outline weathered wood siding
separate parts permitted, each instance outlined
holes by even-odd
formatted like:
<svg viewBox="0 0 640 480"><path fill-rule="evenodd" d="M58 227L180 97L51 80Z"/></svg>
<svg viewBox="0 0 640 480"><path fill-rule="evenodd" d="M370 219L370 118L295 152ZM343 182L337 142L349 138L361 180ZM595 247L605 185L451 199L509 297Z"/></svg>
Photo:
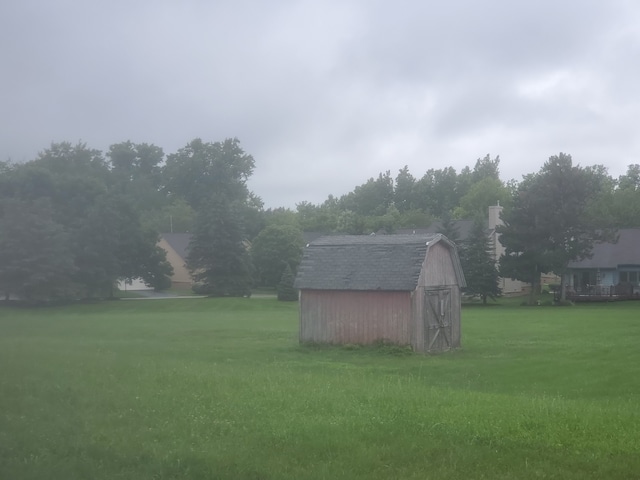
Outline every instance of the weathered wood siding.
<svg viewBox="0 0 640 480"><path fill-rule="evenodd" d="M375 291L302 289L300 293L300 341L336 344L370 344L381 340L401 345L409 345L417 352L437 352L459 347L461 343L461 296L451 251L447 245L437 242L429 247L414 291ZM428 304L428 295L436 296L437 304Z"/></svg>
<svg viewBox="0 0 640 480"><path fill-rule="evenodd" d="M429 248L421 270L420 277L418 281L418 286L452 286L458 284L454 268L450 250L446 246L441 243L436 243Z"/></svg>
<svg viewBox="0 0 640 480"><path fill-rule="evenodd" d="M428 312L425 308L426 291L441 288L450 290L449 312L451 325L451 348L458 348L461 344L461 293L457 281L451 255L449 249L440 243L436 243L428 250L418 282L418 286L412 295L412 323L414 329L412 347L415 351L426 352L429 344L429 336L426 328ZM438 343L433 345L432 351L438 351L442 344Z"/></svg>
<svg viewBox="0 0 640 480"><path fill-rule="evenodd" d="M452 333L452 348L461 348L461 293L460 288L456 287L452 289L451 296L451 311Z"/></svg>
<svg viewBox="0 0 640 480"><path fill-rule="evenodd" d="M412 324L411 303L411 292L358 291L302 290L300 296L300 341L337 344L369 344L382 340L401 345L413 345L412 336L415 329Z"/></svg>

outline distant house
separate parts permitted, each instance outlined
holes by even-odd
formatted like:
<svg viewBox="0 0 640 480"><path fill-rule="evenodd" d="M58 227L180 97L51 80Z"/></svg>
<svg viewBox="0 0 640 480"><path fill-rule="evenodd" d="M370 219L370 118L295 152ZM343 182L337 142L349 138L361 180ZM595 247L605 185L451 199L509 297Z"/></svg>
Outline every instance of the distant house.
<svg viewBox="0 0 640 480"><path fill-rule="evenodd" d="M609 294L640 295L640 228L618 229L618 237L617 242L607 242L594 245L590 258L572 262L568 265L567 286L570 292L578 295L599 294Z"/></svg>
<svg viewBox="0 0 640 480"><path fill-rule="evenodd" d="M192 234L188 233L161 233L158 245L166 251L167 257L167 261L172 265L174 274L171 277L173 288L179 288L190 289L192 284L192 278L186 266L186 262L187 250Z"/></svg>
<svg viewBox="0 0 640 480"><path fill-rule="evenodd" d="M153 287L148 286L141 278L135 278L133 279L123 280L119 280L117 286L119 291L132 291L149 290L153 290Z"/></svg>
<svg viewBox="0 0 640 480"><path fill-rule="evenodd" d="M447 238L440 234L415 235L328 236L317 239L306 247L294 285L300 290L300 341L335 344L371 344L379 341L408 346L419 352L439 352L460 346L461 338L461 289L465 283L456 248Z"/></svg>
<svg viewBox="0 0 640 480"><path fill-rule="evenodd" d="M186 252L191 236L189 233L162 233L158 245L165 250L167 260L173 268L173 274L171 278L173 288L179 288L190 289L192 284L191 277L185 265L186 261ZM152 290L153 288L146 285L143 280L139 278L128 280L120 280L117 287L122 291L145 290Z"/></svg>

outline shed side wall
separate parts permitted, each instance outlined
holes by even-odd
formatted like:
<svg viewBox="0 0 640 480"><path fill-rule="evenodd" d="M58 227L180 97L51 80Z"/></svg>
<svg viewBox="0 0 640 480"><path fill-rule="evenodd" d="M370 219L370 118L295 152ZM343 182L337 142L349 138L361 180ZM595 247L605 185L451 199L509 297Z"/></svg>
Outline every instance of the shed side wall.
<svg viewBox="0 0 640 480"><path fill-rule="evenodd" d="M412 334L414 329L411 323L411 292L389 292L314 290L301 290L300 295L300 341L337 344L369 344L382 340L401 345L412 345Z"/></svg>

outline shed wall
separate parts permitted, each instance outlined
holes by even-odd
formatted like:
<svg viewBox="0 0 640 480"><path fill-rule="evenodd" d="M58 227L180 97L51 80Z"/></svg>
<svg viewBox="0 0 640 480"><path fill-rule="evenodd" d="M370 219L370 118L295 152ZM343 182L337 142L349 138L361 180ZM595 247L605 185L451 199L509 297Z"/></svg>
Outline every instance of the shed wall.
<svg viewBox="0 0 640 480"><path fill-rule="evenodd" d="M412 324L411 299L411 292L312 290L302 290L300 294L300 341L339 344L369 344L382 340L401 345L413 345L412 337L415 330Z"/></svg>

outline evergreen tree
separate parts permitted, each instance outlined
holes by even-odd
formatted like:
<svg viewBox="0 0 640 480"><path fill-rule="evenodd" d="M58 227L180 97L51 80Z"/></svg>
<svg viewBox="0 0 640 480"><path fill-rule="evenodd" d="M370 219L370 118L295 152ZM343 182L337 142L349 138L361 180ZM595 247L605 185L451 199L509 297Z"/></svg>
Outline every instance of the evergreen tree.
<svg viewBox="0 0 640 480"><path fill-rule="evenodd" d="M196 283L195 291L213 296L249 296L252 282L252 263L245 244L240 218L237 213L237 209L223 194L219 193L213 195L209 201L203 207L199 213L195 231L188 248L187 265Z"/></svg>
<svg viewBox="0 0 640 480"><path fill-rule="evenodd" d="M298 301L298 293L294 286L294 282L295 278L292 270L288 264L287 264L284 270L281 278L279 283L277 287L277 299L280 301Z"/></svg>
<svg viewBox="0 0 640 480"><path fill-rule="evenodd" d="M261 286L276 287L287 265L292 271L296 269L300 261L304 244L302 233L297 227L289 225L271 225L264 228L252 242L251 253L253 264L257 272L257 280Z"/></svg>
<svg viewBox="0 0 640 480"><path fill-rule="evenodd" d="M450 241L458 245L460 241L460 235L459 231L458 226L448 211L442 217L438 231L440 233L447 237Z"/></svg>
<svg viewBox="0 0 640 480"><path fill-rule="evenodd" d="M492 253L492 247L490 243L489 238L486 234L483 222L478 218L474 222L468 238L464 243L460 253L461 263L467 283L467 287L465 293L474 297L480 297L484 305L489 297L494 300L502 293L499 286L499 276Z"/></svg>

